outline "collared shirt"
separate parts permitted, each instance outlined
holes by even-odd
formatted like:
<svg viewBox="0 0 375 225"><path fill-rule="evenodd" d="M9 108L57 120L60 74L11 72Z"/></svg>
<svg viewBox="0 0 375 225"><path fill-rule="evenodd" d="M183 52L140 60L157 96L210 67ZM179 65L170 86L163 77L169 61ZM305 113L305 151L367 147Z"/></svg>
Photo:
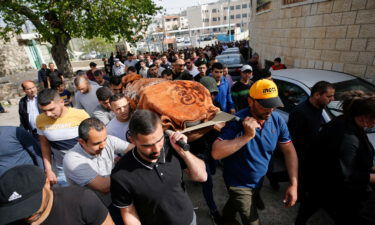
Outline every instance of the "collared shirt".
<svg viewBox="0 0 375 225"><path fill-rule="evenodd" d="M187 194L182 180L183 170L185 166L183 161L171 146L168 138L165 138L164 147L158 160L155 164L145 160L138 154L138 150L134 149L125 155L116 166L111 175L111 191L113 204L120 208L125 208L130 205L134 205L141 221L142 225L169 224L190 225L193 219L193 208L192 203Z"/></svg>
<svg viewBox="0 0 375 225"><path fill-rule="evenodd" d="M257 128L256 131L255 137L252 139L236 152L222 160L224 165L223 175L225 182L228 186L251 188L257 188L262 182L263 178L267 171L272 154L276 147L277 143L287 143L291 141L288 129L286 124L282 117L276 112L272 112L271 117L265 121L261 129ZM226 126L221 130L221 134L219 135L219 139L226 140L231 140L237 137L243 136L244 132L242 123L233 121L226 124ZM235 114L240 118L251 117L250 109L247 107Z"/></svg>
<svg viewBox="0 0 375 225"><path fill-rule="evenodd" d="M125 152L123 151L129 147L129 143L122 140L114 136L108 135L106 142L106 146L99 155L92 155L86 152L78 142L72 149L68 151L64 158L63 163L64 171L67 178L70 183L79 185L80 186L84 186L90 183L94 179L98 176L106 177L110 175L114 165L115 154L120 154Z"/></svg>
<svg viewBox="0 0 375 225"><path fill-rule="evenodd" d="M36 119L39 114L40 114L39 111L38 107L37 96L34 96L31 100L28 96L27 99L27 111L30 125L33 131L34 130L36 129Z"/></svg>

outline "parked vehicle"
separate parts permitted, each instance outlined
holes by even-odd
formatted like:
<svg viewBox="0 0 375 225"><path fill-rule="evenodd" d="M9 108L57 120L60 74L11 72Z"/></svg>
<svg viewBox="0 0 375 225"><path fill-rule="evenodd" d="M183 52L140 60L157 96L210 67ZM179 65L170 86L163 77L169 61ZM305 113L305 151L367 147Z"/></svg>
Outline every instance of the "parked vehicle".
<svg viewBox="0 0 375 225"><path fill-rule="evenodd" d="M229 54L241 53L240 52L238 47L231 47L233 48L228 48L224 51L220 54L222 55Z"/></svg>
<svg viewBox="0 0 375 225"><path fill-rule="evenodd" d="M240 80L240 70L245 63L245 61L241 54L237 53L232 53L230 54L223 54L216 57L217 60L222 63L226 65L228 68L229 73L232 77L232 79L237 81Z"/></svg>
<svg viewBox="0 0 375 225"><path fill-rule="evenodd" d="M344 92L354 90L361 90L365 92L375 92L375 85L372 84L364 80L348 74L338 72L313 69L287 69L283 70L272 71L272 76L279 89L279 95L284 104L284 107L277 110L287 122L289 114L294 107L305 100L310 96L310 88L316 83L323 80L332 83L336 90L335 95L335 100L330 103L323 112L323 117L327 123L328 122L335 117L342 114L342 111L340 107L341 103L341 96ZM375 146L375 129L371 129L368 134L371 143Z"/></svg>

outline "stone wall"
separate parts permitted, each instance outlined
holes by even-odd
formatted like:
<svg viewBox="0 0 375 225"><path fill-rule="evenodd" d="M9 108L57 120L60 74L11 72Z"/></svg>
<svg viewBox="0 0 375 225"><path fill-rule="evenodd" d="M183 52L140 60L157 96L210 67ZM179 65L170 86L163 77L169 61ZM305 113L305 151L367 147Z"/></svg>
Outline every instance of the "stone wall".
<svg viewBox="0 0 375 225"><path fill-rule="evenodd" d="M0 41L0 76L11 75L21 71L26 71L32 68L27 54L24 48L24 46L20 46L15 37L8 42L4 42L1 38Z"/></svg>
<svg viewBox="0 0 375 225"><path fill-rule="evenodd" d="M262 13L256 13L255 7L252 8L252 12L250 34L250 42L251 46L255 52L259 53L261 60L272 60L276 57L281 57L287 67L310 68L330 70L348 73L361 77L375 84L375 0L329 0L306 4L300 3L294 6L288 7L282 5L283 0L273 0L271 4L271 9ZM253 6L256 5L256 0L252 0ZM314 0L308 0L310 3Z"/></svg>

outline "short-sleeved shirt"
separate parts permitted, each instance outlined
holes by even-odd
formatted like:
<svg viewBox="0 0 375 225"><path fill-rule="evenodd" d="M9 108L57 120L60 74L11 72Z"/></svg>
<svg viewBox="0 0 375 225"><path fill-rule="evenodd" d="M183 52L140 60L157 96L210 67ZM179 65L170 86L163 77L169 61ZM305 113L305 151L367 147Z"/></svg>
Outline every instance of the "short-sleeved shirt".
<svg viewBox="0 0 375 225"><path fill-rule="evenodd" d="M71 97L71 92L65 89L62 93L59 93L60 97L60 99L63 99L64 100L64 104L67 105Z"/></svg>
<svg viewBox="0 0 375 225"><path fill-rule="evenodd" d="M104 123L106 126L115 116L115 114L111 111L109 111L106 109L100 104L94 109L92 116L98 119Z"/></svg>
<svg viewBox="0 0 375 225"><path fill-rule="evenodd" d="M108 135L111 135L119 138L126 141L126 134L128 130L128 128L129 122L119 122L115 116L107 125L107 131Z"/></svg>
<svg viewBox="0 0 375 225"><path fill-rule="evenodd" d="M155 163L151 163L142 159L139 155L136 149L134 149L125 155L116 166L111 175L111 187L112 201L114 205L120 208L125 208L130 205L134 205L141 221L142 225L153 225L157 224L170 225L174 224L185 225L190 225L193 219L193 205L186 192L182 179L184 163L175 151L170 145L168 138L165 139L164 149L161 153L159 160Z"/></svg>
<svg viewBox="0 0 375 225"><path fill-rule="evenodd" d="M82 94L81 92L77 91L75 95L75 108L82 109L83 109L91 116L95 109L99 104L96 94L97 89L101 88L100 87L99 85L91 85L91 88L88 93Z"/></svg>
<svg viewBox="0 0 375 225"><path fill-rule="evenodd" d="M115 164L114 160L115 158L115 154L119 154L124 153L124 151L130 144L116 137L108 135L106 141L106 146L99 155L91 155L85 151L79 143L78 143L70 150L66 154L63 161L65 175L70 183L79 185L80 186L84 186L88 184L98 175L104 177L110 176L112 170Z"/></svg>
<svg viewBox="0 0 375 225"><path fill-rule="evenodd" d="M257 188L261 183L263 178L267 171L269 162L273 152L275 150L277 143L287 143L291 141L288 129L286 124L282 117L276 112L272 112L271 117L265 121L262 129L257 128L255 137L252 139L240 149L236 152L222 160L224 165L223 175L226 184L230 186L250 188ZM222 130L219 139L226 140L231 140L237 137L243 136L244 132L242 124L239 122L228 122ZM236 114L239 118L251 117L250 108L245 108Z"/></svg>
<svg viewBox="0 0 375 225"><path fill-rule="evenodd" d="M37 131L39 135L45 136L49 142L53 156L54 162L56 166L62 168L63 164L63 158L66 152L70 149L77 143L78 137L78 127L81 122L90 116L83 110L68 107L65 115L55 120L49 117L44 113L39 115L36 120Z"/></svg>
<svg viewBox="0 0 375 225"><path fill-rule="evenodd" d="M108 210L107 209L96 195L90 190L86 188L75 186L69 187L61 187L53 188L53 204L50 213L46 219L42 224L43 225L102 225L105 220L108 214Z"/></svg>

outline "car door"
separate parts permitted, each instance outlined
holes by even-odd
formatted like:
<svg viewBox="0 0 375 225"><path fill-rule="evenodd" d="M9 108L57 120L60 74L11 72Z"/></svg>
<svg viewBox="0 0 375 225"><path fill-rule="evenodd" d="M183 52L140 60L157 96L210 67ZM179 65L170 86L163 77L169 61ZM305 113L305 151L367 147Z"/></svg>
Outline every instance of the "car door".
<svg viewBox="0 0 375 225"><path fill-rule="evenodd" d="M287 123L289 115L289 114L294 108L296 106L307 99L309 96L310 91L308 88L301 85L296 82L289 81L280 79L281 78L274 78L274 82L277 84L278 88L279 96L282 101L285 107L281 107L276 110L277 111L278 111L285 120Z"/></svg>

